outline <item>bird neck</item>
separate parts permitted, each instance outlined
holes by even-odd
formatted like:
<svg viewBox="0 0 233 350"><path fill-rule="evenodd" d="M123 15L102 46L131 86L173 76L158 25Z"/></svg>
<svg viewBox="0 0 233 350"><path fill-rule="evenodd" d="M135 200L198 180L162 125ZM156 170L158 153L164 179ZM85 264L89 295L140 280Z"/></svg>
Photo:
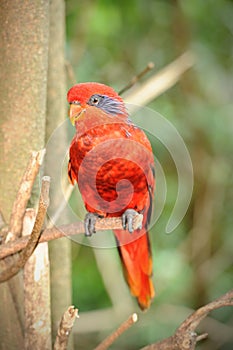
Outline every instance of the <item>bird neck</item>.
<svg viewBox="0 0 233 350"><path fill-rule="evenodd" d="M76 132L77 135L81 135L87 132L91 129L96 127L100 127L105 125L108 124L120 124L125 123L130 124L131 122L129 118L128 119L128 114L121 114L113 116L103 112L103 111L99 110L96 108L91 108L87 109L84 115L80 119L79 118L75 124Z"/></svg>

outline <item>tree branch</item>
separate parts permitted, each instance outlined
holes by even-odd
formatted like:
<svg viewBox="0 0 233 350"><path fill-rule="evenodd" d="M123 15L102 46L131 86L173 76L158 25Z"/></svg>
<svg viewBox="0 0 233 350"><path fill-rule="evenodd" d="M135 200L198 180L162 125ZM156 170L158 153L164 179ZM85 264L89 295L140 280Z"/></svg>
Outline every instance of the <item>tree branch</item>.
<svg viewBox="0 0 233 350"><path fill-rule="evenodd" d="M108 349L109 346L124 332L134 324L136 323L138 319L138 315L135 313L134 313L125 321L111 334L102 342L93 350L104 350Z"/></svg>
<svg viewBox="0 0 233 350"><path fill-rule="evenodd" d="M193 53L187 50L186 52L153 76L149 79L143 84L125 98L126 102L134 106L130 110L132 114L133 109L137 110L137 106L142 106L147 104L161 94L170 88L178 82L182 74L193 66L195 62L195 57Z"/></svg>
<svg viewBox="0 0 233 350"><path fill-rule="evenodd" d="M181 325L178 329L177 331L181 331L180 332L189 330L190 332L194 332L196 328L199 324L208 314L209 313L214 310L224 306L233 306L233 290L231 290L217 299L210 303L200 308L190 315Z"/></svg>
<svg viewBox="0 0 233 350"><path fill-rule="evenodd" d="M78 309L75 309L74 306L70 306L65 312L62 317L57 333L57 334L54 346L54 350L66 350L67 348L69 336L74 324L76 318L78 318Z"/></svg>
<svg viewBox="0 0 233 350"><path fill-rule="evenodd" d="M207 337L206 333L198 336L195 331L201 321L212 311L221 307L226 306L233 306L233 290L231 290L214 301L200 308L191 314L180 326L172 336L163 340L148 346L142 348L141 350L194 350L197 342Z"/></svg>
<svg viewBox="0 0 233 350"><path fill-rule="evenodd" d="M14 262L4 270L0 274L0 282L4 282L6 281L18 273L19 270L24 266L26 262L33 252L35 248L38 243L45 217L48 205L49 205L49 197L50 177L44 176L42 179L42 184L38 210L34 226L31 235L30 235L25 247L21 254L19 255L18 260Z"/></svg>
<svg viewBox="0 0 233 350"><path fill-rule="evenodd" d="M30 199L32 188L40 167L43 161L44 156L45 152L45 149L37 152L35 151L31 152L31 156L28 163L27 167L21 181L20 186L16 198L14 202L10 219L9 230L6 238L6 242L12 241L14 239L20 236L20 234L22 231L23 219L28 201Z"/></svg>
<svg viewBox="0 0 233 350"><path fill-rule="evenodd" d="M45 242L67 236L70 236L78 234L84 234L84 226L82 222L78 222L71 224L63 225L59 227L55 227L44 230L41 235L39 239L39 243ZM26 236L0 246L0 260L8 256L16 253L25 248L30 236ZM98 218L95 225L96 231L105 230L123 229L122 225L122 221L120 217L113 217L111 218L103 218L105 219ZM142 224L143 214L139 214L134 217L133 226L135 230Z"/></svg>
<svg viewBox="0 0 233 350"><path fill-rule="evenodd" d="M154 64L153 62L149 62L145 68L138 74L132 78L130 82L123 88L117 93L120 95L122 94L128 90L134 85L148 72L154 68Z"/></svg>

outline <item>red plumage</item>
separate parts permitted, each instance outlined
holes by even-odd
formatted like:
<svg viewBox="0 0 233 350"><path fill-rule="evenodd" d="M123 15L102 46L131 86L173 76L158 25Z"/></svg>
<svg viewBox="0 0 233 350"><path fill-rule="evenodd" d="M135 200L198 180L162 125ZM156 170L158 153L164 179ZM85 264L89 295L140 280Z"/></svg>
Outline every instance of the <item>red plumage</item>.
<svg viewBox="0 0 233 350"><path fill-rule="evenodd" d="M150 219L154 188L154 164L151 146L144 132L130 121L123 101L119 95L111 88L102 84L94 83L85 83L76 85L69 90L67 99L71 106L70 113L71 121L76 125L76 134L73 139L70 148L70 158L68 170L69 177L72 183L77 182L87 211L105 217L113 217L122 216L129 208L143 214L142 228L131 233L126 230L114 230L126 280L132 293L137 299L142 310L148 308L154 295L154 288L151 280L152 270L152 261L148 231L148 227Z"/></svg>

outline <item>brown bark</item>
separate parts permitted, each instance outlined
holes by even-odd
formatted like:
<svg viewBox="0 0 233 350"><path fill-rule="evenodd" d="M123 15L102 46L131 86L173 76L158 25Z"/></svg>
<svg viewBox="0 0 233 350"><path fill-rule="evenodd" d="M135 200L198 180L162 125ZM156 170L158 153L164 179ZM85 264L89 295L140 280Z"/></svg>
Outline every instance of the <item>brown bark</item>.
<svg viewBox="0 0 233 350"><path fill-rule="evenodd" d="M1 123L1 130L0 147L2 154L0 163L1 181L1 188L5 189L1 191L0 206L8 223L12 207L21 178L27 163L30 150L38 150L43 148L44 142L46 86L48 51L48 1L32 2L27 1L23 2L18 0L14 1L3 0L1 3L0 20L1 26L1 46L0 62L1 82L0 89L1 103L0 107Z"/></svg>
<svg viewBox="0 0 233 350"><path fill-rule="evenodd" d="M25 350L38 349L51 350L51 325L50 302L49 273L48 244L44 242L37 247L25 265L24 270L24 297L25 319L25 338L24 342ZM23 234L27 235L31 233L35 221L36 215L34 209L28 209L24 218L24 225Z"/></svg>
<svg viewBox="0 0 233 350"><path fill-rule="evenodd" d="M0 90L1 103L0 108L0 126L1 130L0 139L0 175L0 208L7 223L9 223L12 206L16 196L23 173L27 163L30 150L38 150L44 147L45 108L48 44L48 1L44 0L38 2L2 0L1 4L0 19L1 37L0 50L0 77L1 81ZM0 285L0 315L0 329L1 349L16 349L23 348L23 313L22 276L16 276L11 281Z"/></svg>
<svg viewBox="0 0 233 350"><path fill-rule="evenodd" d="M79 317L78 314L78 309L75 309L74 306L69 306L67 310L64 313L61 319L61 321L58 328L54 346L54 350L65 350L67 349L69 337L71 333L75 320Z"/></svg>

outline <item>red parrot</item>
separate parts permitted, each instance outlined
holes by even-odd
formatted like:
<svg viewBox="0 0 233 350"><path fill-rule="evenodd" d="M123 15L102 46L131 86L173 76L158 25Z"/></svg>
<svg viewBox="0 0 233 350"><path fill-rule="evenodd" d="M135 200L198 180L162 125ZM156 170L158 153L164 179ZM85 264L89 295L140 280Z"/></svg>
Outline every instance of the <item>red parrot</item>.
<svg viewBox="0 0 233 350"><path fill-rule="evenodd" d="M141 310L147 309L150 305L155 293L151 278L152 274L152 260L148 230L151 214L155 180L154 161L150 143L143 131L132 123L129 118L127 110L122 99L112 88L100 83L82 83L74 86L68 91L67 98L70 105L69 117L76 129L76 133L71 143L69 153L68 175L72 184L77 181L87 212L84 222L86 236L91 236L95 231L95 222L97 217L121 217L124 230L114 230L125 278L129 286L132 295L136 297ZM133 218L138 212L143 214L142 227L133 231Z"/></svg>

